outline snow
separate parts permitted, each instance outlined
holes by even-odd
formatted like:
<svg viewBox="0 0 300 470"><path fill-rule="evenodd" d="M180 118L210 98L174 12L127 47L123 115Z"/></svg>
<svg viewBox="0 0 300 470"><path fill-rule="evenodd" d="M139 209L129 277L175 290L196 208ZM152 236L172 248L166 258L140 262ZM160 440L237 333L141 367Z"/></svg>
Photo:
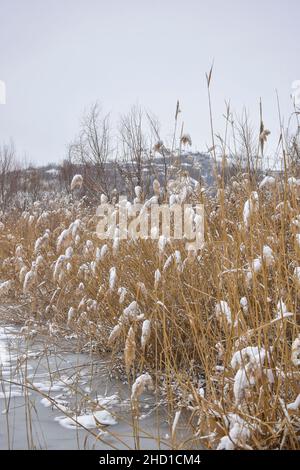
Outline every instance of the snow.
<svg viewBox="0 0 300 470"><path fill-rule="evenodd" d="M96 428L98 424L107 426L116 425L117 423L116 419L112 415L109 411L101 410L102 411L97 411L93 413L89 413L79 416L74 415L72 418L63 416L64 417L57 417L55 420L62 426L68 429L85 429L83 428L89 429Z"/></svg>
<svg viewBox="0 0 300 470"><path fill-rule="evenodd" d="M264 189L262 188L271 189L276 186L276 181L274 177L270 176L265 176L262 181L261 181L259 185L259 189Z"/></svg>
<svg viewBox="0 0 300 470"><path fill-rule="evenodd" d="M264 245L263 250L263 259L268 267L274 266L275 260L272 249L267 245Z"/></svg>
<svg viewBox="0 0 300 470"><path fill-rule="evenodd" d="M154 274L154 288L157 289L159 285L161 278L161 274L159 269L156 269L155 273Z"/></svg>
<svg viewBox="0 0 300 470"><path fill-rule="evenodd" d="M261 373L264 371L263 367L266 357L269 362L269 355L263 347L253 346L248 346L234 353L231 362L231 367L234 369L239 368L235 375L234 380L233 390L235 398L237 404L241 402L245 395L245 390L256 384L257 371Z"/></svg>
<svg viewBox="0 0 300 470"><path fill-rule="evenodd" d="M143 321L142 328L141 345L143 350L144 350L150 338L151 332L151 324L150 320L147 319Z"/></svg>
<svg viewBox="0 0 300 470"><path fill-rule="evenodd" d="M132 390L131 399L136 401L148 386L149 389L153 389L153 382L151 377L148 372L146 373L141 375L137 378L132 386Z"/></svg>
<svg viewBox="0 0 300 470"><path fill-rule="evenodd" d="M227 428L229 426L229 435L221 438L220 442L216 450L233 450L237 447L250 449L247 445L247 441L251 438L251 431L256 427L247 422L237 414L233 413L229 413L223 417Z"/></svg>
<svg viewBox="0 0 300 470"><path fill-rule="evenodd" d="M67 326L70 326L70 324L74 318L76 314L76 312L74 308L72 307L71 306L68 312L67 319Z"/></svg>
<svg viewBox="0 0 300 470"><path fill-rule="evenodd" d="M264 363L265 358L268 358L269 356L265 349L263 347L253 346L249 346L235 352L232 358L231 363L231 367L235 369L239 366L242 366L248 362L259 366Z"/></svg>
<svg viewBox="0 0 300 470"><path fill-rule="evenodd" d="M294 272L293 274L297 285L300 287L300 267L295 267Z"/></svg>
<svg viewBox="0 0 300 470"><path fill-rule="evenodd" d="M277 304L277 312L275 318L275 319L286 318L290 317L294 315L292 312L288 312L287 308L285 304L281 298Z"/></svg>
<svg viewBox="0 0 300 470"><path fill-rule="evenodd" d="M246 297L242 297L240 300L240 305L242 309L244 314L247 315L249 312L248 301Z"/></svg>
<svg viewBox="0 0 300 470"><path fill-rule="evenodd" d="M258 193L255 191L253 191L250 196L250 197L245 203L243 212L243 216L244 224L246 228L249 228L250 222L250 220L253 214L257 212L258 208Z"/></svg>
<svg viewBox="0 0 300 470"><path fill-rule="evenodd" d="M119 336L122 330L122 326L119 322L117 325L115 325L111 332L109 337L108 340L108 344L109 344L113 343L115 339Z"/></svg>
<svg viewBox="0 0 300 470"><path fill-rule="evenodd" d="M132 301L123 311L123 313L121 316L119 320L120 322L127 321L136 321L140 320L144 318L144 315L142 314L138 304L136 301Z"/></svg>
<svg viewBox="0 0 300 470"><path fill-rule="evenodd" d="M109 286L110 290L114 290L116 283L117 278L116 269L117 268L114 267L110 268L109 277Z"/></svg>
<svg viewBox="0 0 300 470"><path fill-rule="evenodd" d="M118 290L119 299L119 303L122 304L124 303L126 294L127 294L127 289L124 287L120 287Z"/></svg>
<svg viewBox="0 0 300 470"><path fill-rule="evenodd" d="M236 373L234 379L234 383L233 390L235 399L237 403L242 402L240 401L244 398L245 390L256 383L255 380L251 374L251 370L248 366L248 365L244 368L240 368Z"/></svg>
<svg viewBox="0 0 300 470"><path fill-rule="evenodd" d="M299 394L294 402L291 403L287 405L287 409L290 410L297 411L300 407L300 394Z"/></svg>

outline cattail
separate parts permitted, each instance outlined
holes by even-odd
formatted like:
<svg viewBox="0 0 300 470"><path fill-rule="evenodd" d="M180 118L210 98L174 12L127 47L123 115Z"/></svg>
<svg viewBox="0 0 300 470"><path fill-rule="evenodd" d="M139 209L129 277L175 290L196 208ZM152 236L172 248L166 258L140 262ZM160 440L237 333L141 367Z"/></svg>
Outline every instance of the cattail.
<svg viewBox="0 0 300 470"><path fill-rule="evenodd" d="M88 299L86 303L86 307L88 312L92 312L96 313L97 311L98 305L96 300L92 299Z"/></svg>
<svg viewBox="0 0 300 470"><path fill-rule="evenodd" d="M67 319L67 326L70 326L71 323L75 317L76 313L76 310L72 307L71 306L68 312Z"/></svg>
<svg viewBox="0 0 300 470"><path fill-rule="evenodd" d="M105 246L104 244L101 248L100 255L100 260L103 260L108 252L108 247L106 243Z"/></svg>
<svg viewBox="0 0 300 470"><path fill-rule="evenodd" d="M147 298L148 294L146 287L144 283L140 281L138 281L137 284L138 292L141 292L144 297Z"/></svg>
<svg viewBox="0 0 300 470"><path fill-rule="evenodd" d="M40 249L45 249L48 244L50 236L50 230L47 229L43 235L43 236L38 238L35 243L34 248L34 253L35 255L39 253L42 250Z"/></svg>
<svg viewBox="0 0 300 470"><path fill-rule="evenodd" d="M174 258L174 254L171 254L167 259L164 264L163 268L163 272L167 271L168 269L171 265Z"/></svg>
<svg viewBox="0 0 300 470"><path fill-rule="evenodd" d="M44 259L43 256L39 255L39 257L38 255L35 262L36 268L38 270L43 267L44 263Z"/></svg>
<svg viewBox="0 0 300 470"><path fill-rule="evenodd" d="M12 282L13 281L10 280L0 283L0 297L2 297L8 294L8 293L12 287Z"/></svg>
<svg viewBox="0 0 300 470"><path fill-rule="evenodd" d="M108 339L108 345L110 345L119 337L122 330L122 326L119 322L113 329L110 334L109 338Z"/></svg>
<svg viewBox="0 0 300 470"><path fill-rule="evenodd" d="M69 259L72 257L73 253L73 249L71 246L67 248L65 252L65 256L68 260Z"/></svg>
<svg viewBox="0 0 300 470"><path fill-rule="evenodd" d="M244 224L246 228L249 228L251 219L256 212L258 211L259 206L258 199L258 195L255 191L251 193L250 197L245 203L243 212L243 216Z"/></svg>
<svg viewBox="0 0 300 470"><path fill-rule="evenodd" d="M132 301L123 311L123 313L120 318L120 322L137 321L138 321L144 318L144 315L142 314L138 304L136 301Z"/></svg>
<svg viewBox="0 0 300 470"><path fill-rule="evenodd" d="M65 255L60 255L56 262L55 262L53 274L53 279L55 283L57 281L60 274L64 266L66 259Z"/></svg>
<svg viewBox="0 0 300 470"><path fill-rule="evenodd" d="M136 346L135 337L135 333L133 327L130 327L126 340L125 344L124 355L125 365L127 374L129 374L135 359Z"/></svg>
<svg viewBox="0 0 300 470"><path fill-rule="evenodd" d="M80 244L81 240L80 236L78 234L75 236L75 240L74 243L75 241L75 246L78 246Z"/></svg>
<svg viewBox="0 0 300 470"><path fill-rule="evenodd" d="M270 267L274 265L275 264L275 260L272 249L267 245L266 244L263 248L263 259L268 267Z"/></svg>
<svg viewBox="0 0 300 470"><path fill-rule="evenodd" d="M154 289L156 290L158 287L160 283L161 279L161 274L159 269L156 269L154 276Z"/></svg>
<svg viewBox="0 0 300 470"><path fill-rule="evenodd" d="M180 140L183 145L187 145L191 146L192 144L192 140L190 135L186 133L182 135Z"/></svg>
<svg viewBox="0 0 300 470"><path fill-rule="evenodd" d="M121 287L118 289L119 299L119 303L122 304L124 303L125 297L127 293L127 289L125 287Z"/></svg>
<svg viewBox="0 0 300 470"><path fill-rule="evenodd" d="M30 271L26 273L24 280L23 289L23 293L26 294L30 292L33 288L36 282L37 274L36 276L36 271L34 263Z"/></svg>
<svg viewBox="0 0 300 470"><path fill-rule="evenodd" d="M146 388L153 389L153 382L151 377L148 372L138 377L132 386L131 400L136 401L141 395L145 390Z"/></svg>
<svg viewBox="0 0 300 470"><path fill-rule="evenodd" d="M22 258L23 254L23 248L22 244L18 244L20 245L17 245L15 252L15 256L19 258Z"/></svg>
<svg viewBox="0 0 300 470"><path fill-rule="evenodd" d="M49 222L50 215L49 212L45 211L38 217L37 222L37 226L42 226L44 224L48 224Z"/></svg>
<svg viewBox="0 0 300 470"><path fill-rule="evenodd" d="M117 279L116 269L115 267L111 267L109 273L109 287L111 291L113 291L115 287Z"/></svg>
<svg viewBox="0 0 300 470"><path fill-rule="evenodd" d="M135 186L134 190L135 192L136 198L139 200L141 200L142 193L142 189L141 186Z"/></svg>
<svg viewBox="0 0 300 470"><path fill-rule="evenodd" d="M83 183L83 179L82 175L78 174L74 176L71 183L71 191L72 191L76 188L81 188Z"/></svg>
<svg viewBox="0 0 300 470"><path fill-rule="evenodd" d="M247 315L249 311L248 305L248 301L246 297L242 297L240 300L240 305L244 314Z"/></svg>
<svg viewBox="0 0 300 470"><path fill-rule="evenodd" d="M77 234L79 237L78 232L80 230L82 223L80 219L76 219L75 221L71 223L68 229L72 236L73 240L76 240ZM80 238L79 239L80 241Z"/></svg>
<svg viewBox="0 0 300 470"><path fill-rule="evenodd" d="M85 246L87 253L93 253L94 249L94 245L92 241L91 240L87 240L85 244Z"/></svg>
<svg viewBox="0 0 300 470"><path fill-rule="evenodd" d="M71 244L72 240L72 232L68 229L64 229L58 238L57 241L57 252L58 252L67 247Z"/></svg>
<svg viewBox="0 0 300 470"><path fill-rule="evenodd" d="M23 266L20 271L19 274L19 280L20 284L24 284L25 277L28 271L28 268L25 266Z"/></svg>
<svg viewBox="0 0 300 470"><path fill-rule="evenodd" d="M259 139L261 147L261 151L263 154L264 144L266 143L267 139L267 138L270 134L270 131L268 129L264 129L264 125L265 124L261 123L261 131L259 137Z"/></svg>
<svg viewBox="0 0 300 470"><path fill-rule="evenodd" d="M265 176L262 181L261 181L259 185L259 189L263 189L265 188L267 189L271 189L276 186L276 181L274 177L270 176Z"/></svg>
<svg viewBox="0 0 300 470"><path fill-rule="evenodd" d="M151 324L150 320L144 320L142 327L141 345L143 350L144 351L149 340L151 335Z"/></svg>
<svg viewBox="0 0 300 470"><path fill-rule="evenodd" d="M84 296L80 301L77 308L78 312L83 312L81 311L85 310L86 306L86 296Z"/></svg>
<svg viewBox="0 0 300 470"><path fill-rule="evenodd" d="M160 141L156 142L153 148L154 152L158 152L161 153L163 149L164 146L163 141L159 140Z"/></svg>
<svg viewBox="0 0 300 470"><path fill-rule="evenodd" d="M83 282L80 282L77 289L78 293L83 293L85 290L85 286Z"/></svg>
<svg viewBox="0 0 300 470"><path fill-rule="evenodd" d="M159 238L158 242L158 246L160 254L163 254L165 249L165 247L167 243L167 238L163 235L162 234Z"/></svg>

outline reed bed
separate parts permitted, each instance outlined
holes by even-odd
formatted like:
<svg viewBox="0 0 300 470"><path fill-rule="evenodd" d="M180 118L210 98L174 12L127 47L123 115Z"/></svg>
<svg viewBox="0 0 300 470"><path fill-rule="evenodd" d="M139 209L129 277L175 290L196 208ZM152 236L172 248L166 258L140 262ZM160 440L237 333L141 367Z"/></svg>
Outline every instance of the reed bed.
<svg viewBox="0 0 300 470"><path fill-rule="evenodd" d="M194 184L186 173L179 171L176 179L164 194L156 180L153 190L158 197L158 203L171 203L173 194L180 203L205 204L205 242L201 249L186 251L186 240L172 240L160 235L156 238L120 240L117 231L111 240L100 240L97 234L97 219L95 208L75 193L85 183L82 177L73 182L73 197L47 195L26 212L11 211L4 217L0 235L1 277L0 292L1 302L9 305L17 302L23 308L14 311L15 321L23 323L22 334L33 337L45 332L52 338L76 336L84 347L87 343L96 353L110 357L111 368L127 380L131 388L132 409L138 410L138 399L147 387L164 398L173 421L174 437L180 413L188 411L193 433L190 439L200 441L205 448L232 449L299 449L300 364L299 307L300 272L300 181L287 171L279 175L254 178L250 172L239 172L225 182L221 177L213 190ZM136 194L144 206L149 207L140 190L136 188ZM187 447L191 444L174 441L174 447Z"/></svg>

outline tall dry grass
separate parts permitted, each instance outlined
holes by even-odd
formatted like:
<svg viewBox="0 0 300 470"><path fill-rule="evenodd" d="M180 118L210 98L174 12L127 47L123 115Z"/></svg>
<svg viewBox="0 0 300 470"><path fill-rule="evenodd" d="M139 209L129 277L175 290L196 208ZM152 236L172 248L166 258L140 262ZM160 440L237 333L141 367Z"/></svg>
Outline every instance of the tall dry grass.
<svg viewBox="0 0 300 470"><path fill-rule="evenodd" d="M174 446L183 448L201 442L206 448L247 449L299 449L299 388L300 342L299 338L300 258L300 182L297 178L297 165L291 163L281 135L282 151L286 168L283 173L262 179L250 154L248 145L244 145L247 172L238 171L230 179L227 172L228 126L232 124L228 108L225 138L216 137L212 128L213 147L211 151L218 171L216 159L216 140L220 141L223 149L221 171L216 177L216 188L211 189L192 185L188 176L179 169L172 191L162 194L161 202L168 202L174 187L180 199L183 188L187 188L180 202L203 203L205 210L205 243L201 250L187 253L184 240L123 240L102 241L97 238L95 208L87 205L84 199L58 197L37 202L30 210L22 214L12 211L3 219L0 236L1 276L0 294L2 303L16 301L24 307L14 320L24 322L23 334L32 335L47 330L50 336L77 335L83 347L87 342L100 354L110 354L112 368L127 378L132 391L133 411L138 413L138 399L145 387L153 384L157 394L164 398L170 414L174 419L174 434L180 410L187 410L193 433L188 442L173 442ZM263 124L261 111L261 123L257 146L262 159L268 133ZM159 188L155 182L154 193L159 195ZM245 129L238 136L246 140ZM141 190L136 190L137 198L142 197ZM211 72L208 77L208 91L210 86Z"/></svg>
<svg viewBox="0 0 300 470"><path fill-rule="evenodd" d="M299 280L297 268L300 264L298 186L278 179L271 187L258 189L258 199L247 228L243 220L244 204L255 188L244 175L237 178L215 197L208 197L202 192L190 195L205 204L205 244L198 254L187 255L183 241L164 243L151 240L121 241L118 249L107 241L107 251L102 260L95 252L105 244L96 237L96 219L89 208L84 208L80 202L74 203L66 209L63 201L48 202L48 213L44 209L44 203L36 204L30 214L10 215L1 233L1 280L10 282L1 288L1 300L7 302L16 300L23 305L24 333L33 334L46 326L51 336L75 333L84 342L91 342L99 353L110 353L113 366L121 366L131 385L137 377L148 371L158 391L165 395L171 414L182 408L189 409L196 436L208 447L219 445L222 437L225 447L246 448L299 448L299 408L291 405L299 394L299 359L292 355L292 345L299 334ZM58 246L57 238L75 219L81 220L75 233ZM49 232L44 242L35 243L48 227ZM74 251L65 258L59 258L71 245ZM131 304L130 313L125 317L123 311ZM110 280L111 268L115 268L115 278ZM161 275L154 279L157 269ZM168 258L177 251L177 257Z"/></svg>

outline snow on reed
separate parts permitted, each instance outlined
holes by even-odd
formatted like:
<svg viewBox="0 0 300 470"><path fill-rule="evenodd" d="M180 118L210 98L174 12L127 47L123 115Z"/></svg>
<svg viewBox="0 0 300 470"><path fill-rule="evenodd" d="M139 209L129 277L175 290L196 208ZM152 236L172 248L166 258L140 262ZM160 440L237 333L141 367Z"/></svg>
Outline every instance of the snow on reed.
<svg viewBox="0 0 300 470"><path fill-rule="evenodd" d="M81 188L83 183L83 179L82 175L78 174L76 174L73 178L70 186L71 190L72 191L77 188Z"/></svg>
<svg viewBox="0 0 300 470"><path fill-rule="evenodd" d="M141 375L137 378L132 386L132 389L131 398L133 401L138 399L142 394L145 390L146 388L153 389L153 382L151 377L149 373L148 372Z"/></svg>

